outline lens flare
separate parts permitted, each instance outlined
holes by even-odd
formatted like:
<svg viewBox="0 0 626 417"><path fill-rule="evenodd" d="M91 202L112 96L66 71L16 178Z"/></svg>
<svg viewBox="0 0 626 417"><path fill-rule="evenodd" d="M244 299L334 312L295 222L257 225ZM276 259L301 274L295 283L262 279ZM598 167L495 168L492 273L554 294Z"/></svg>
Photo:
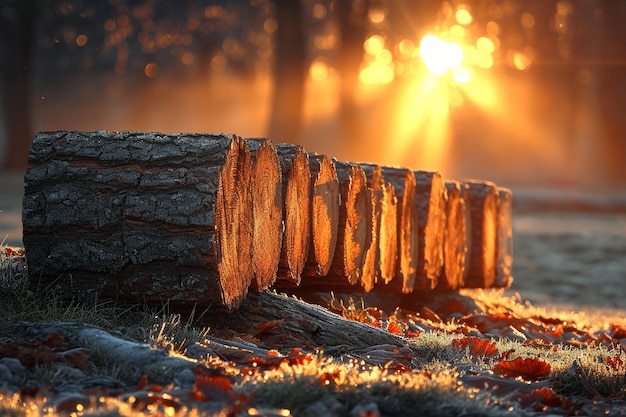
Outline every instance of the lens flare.
<svg viewBox="0 0 626 417"><path fill-rule="evenodd" d="M440 39L433 35L425 35L420 44L420 50L419 55L429 71L433 74L439 76L443 75L450 71L460 67L463 61L464 55L461 45Z"/></svg>

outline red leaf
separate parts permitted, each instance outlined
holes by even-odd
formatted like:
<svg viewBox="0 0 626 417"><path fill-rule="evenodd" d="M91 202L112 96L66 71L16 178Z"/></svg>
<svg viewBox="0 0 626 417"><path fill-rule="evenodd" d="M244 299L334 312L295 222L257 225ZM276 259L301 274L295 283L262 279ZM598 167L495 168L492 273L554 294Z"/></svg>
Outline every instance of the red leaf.
<svg viewBox="0 0 626 417"><path fill-rule="evenodd" d="M507 361L501 360L494 366L493 371L505 376L512 377L521 377L525 379L537 379L548 376L551 370L550 364L537 358L517 358L512 361Z"/></svg>
<svg viewBox="0 0 626 417"><path fill-rule="evenodd" d="M475 358L486 356L494 356L498 354L498 351L496 347L496 343L488 340L475 337L467 337L460 339L454 339L452 342L452 347L458 350L463 350L469 348L471 355Z"/></svg>
<svg viewBox="0 0 626 417"><path fill-rule="evenodd" d="M193 399L199 401L215 401L226 400L234 398L235 394L231 386L230 379L226 377L222 376L199 375L196 378L192 392L188 395Z"/></svg>
<svg viewBox="0 0 626 417"><path fill-rule="evenodd" d="M387 329L389 332L394 334L401 335L403 334L403 330L401 326L395 322L391 321L388 324Z"/></svg>

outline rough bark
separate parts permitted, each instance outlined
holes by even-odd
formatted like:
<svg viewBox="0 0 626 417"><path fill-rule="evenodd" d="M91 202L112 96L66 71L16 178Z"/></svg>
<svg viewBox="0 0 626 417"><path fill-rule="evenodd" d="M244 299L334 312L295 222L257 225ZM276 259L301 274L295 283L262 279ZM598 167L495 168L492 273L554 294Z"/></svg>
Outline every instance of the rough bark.
<svg viewBox="0 0 626 417"><path fill-rule="evenodd" d="M363 169L356 164L335 161L340 190L340 199L338 223L337 245L331 267L330 274L340 278L340 280L347 280L348 284L355 285L360 284L365 260L366 250L371 240L371 234L372 225L369 204L370 199L367 188L367 181Z"/></svg>
<svg viewBox="0 0 626 417"><path fill-rule="evenodd" d="M512 193L510 189L504 188L499 188L498 192L497 227L496 262L496 274L494 286L499 287L509 287L513 281L512 273L513 251L512 222Z"/></svg>
<svg viewBox="0 0 626 417"><path fill-rule="evenodd" d="M419 249L418 216L417 204L415 200L416 196L416 182L414 173L406 168L383 167L382 172L384 180L393 186L395 194L398 200L397 212L398 263L395 277L389 284L382 287L392 290L399 290L404 293L411 293L414 288Z"/></svg>
<svg viewBox="0 0 626 417"><path fill-rule="evenodd" d="M303 274L309 275L326 276L329 272L334 255L337 242L337 237L340 195L336 169L333 161L323 155L309 154L311 177L311 192L312 196L311 219L311 239L310 250Z"/></svg>
<svg viewBox="0 0 626 417"><path fill-rule="evenodd" d="M302 147L288 144L275 144L280 161L282 170L284 206L283 210L284 234L279 270L279 279L286 279L297 285L300 283L301 277L308 255L311 224L311 173L308 155Z"/></svg>
<svg viewBox="0 0 626 417"><path fill-rule="evenodd" d="M446 222L446 196L447 192L443 178L439 172L429 171L415 171L419 227L419 249L417 269L415 284L415 289L434 289L440 276L444 261L444 233Z"/></svg>
<svg viewBox="0 0 626 417"><path fill-rule="evenodd" d="M445 184L447 190L446 217L446 226L443 234L444 238L443 246L444 262L441 277L437 284L437 289L455 289L463 287L465 282L465 276L468 258L467 253L468 234L467 219L468 219L465 201L461 195L461 184L456 181L446 181Z"/></svg>
<svg viewBox="0 0 626 417"><path fill-rule="evenodd" d="M467 186L464 197L469 207L471 234L469 245L469 265L465 283L465 287L474 288L490 288L495 284L496 268L497 222L498 198L498 189L492 182L471 180L465 182Z"/></svg>
<svg viewBox="0 0 626 417"><path fill-rule="evenodd" d="M253 245L252 196L260 194L251 178L253 169L249 151L245 142L233 135L165 135L153 133L112 133L101 131L88 133L70 132L44 133L37 135L31 148L28 170L25 177L25 193L23 205L24 243L27 252L32 285L44 287L60 287L70 295L95 292L121 300L162 303L169 299L173 303L212 303L233 308L238 306L246 295L254 275L252 259Z"/></svg>
<svg viewBox="0 0 626 417"><path fill-rule="evenodd" d="M255 277L253 284L256 290L263 290L269 288L276 280L278 266L282 244L283 234L283 206L282 169L274 146L268 139L250 139L246 142L251 152L252 160L252 182L250 188L252 203L253 237L252 250L252 264Z"/></svg>
<svg viewBox="0 0 626 417"><path fill-rule="evenodd" d="M249 333L250 328L270 322L277 323L276 330L285 344L291 342L287 338L297 338L297 346L307 346L324 349L327 353L336 354L377 345L387 344L399 347L406 346L405 339L381 329L365 324L345 319L319 306L271 292L266 291L258 293L250 293L239 309L226 315L208 317L209 325L218 333L223 328L244 333Z"/></svg>

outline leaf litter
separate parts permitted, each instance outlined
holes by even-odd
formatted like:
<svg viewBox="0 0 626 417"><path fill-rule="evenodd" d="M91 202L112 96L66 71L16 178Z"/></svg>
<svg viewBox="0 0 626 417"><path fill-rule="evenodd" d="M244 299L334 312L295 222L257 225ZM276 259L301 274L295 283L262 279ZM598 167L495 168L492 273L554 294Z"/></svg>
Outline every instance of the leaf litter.
<svg viewBox="0 0 626 417"><path fill-rule="evenodd" d="M326 295L304 301L317 303L348 320L354 320L404 338L405 346L381 344L371 346L324 348L310 345L286 320L250 320L244 332L211 317L210 311L195 324L173 313L157 319L152 312L152 327L142 331L107 328L112 340L124 335L128 342L180 359L182 365L174 372L142 372L141 364L107 363L105 353L84 345L56 330L65 319L62 308L54 310L59 317L4 323L0 335L0 411L14 415L52 415L56 414L123 415L145 414L166 415L351 415L540 415L624 415L626 411L626 320L622 317L589 317L579 312L547 311L495 290L465 290L438 295L426 301L416 297L387 297L369 294ZM31 297L18 279L25 269L24 253L9 247L0 253L2 295ZM95 310L92 315L99 315L98 304L79 306ZM37 327L31 321L39 321L38 332L30 333L24 329Z"/></svg>

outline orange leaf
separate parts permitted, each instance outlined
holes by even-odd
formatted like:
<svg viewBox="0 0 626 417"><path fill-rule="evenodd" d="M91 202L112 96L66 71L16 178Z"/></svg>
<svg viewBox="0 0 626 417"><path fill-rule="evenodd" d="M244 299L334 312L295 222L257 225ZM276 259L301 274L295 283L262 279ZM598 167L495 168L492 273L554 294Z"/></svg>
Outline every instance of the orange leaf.
<svg viewBox="0 0 626 417"><path fill-rule="evenodd" d="M403 334L403 330L401 326L395 322L391 321L388 323L387 330L391 333L401 335Z"/></svg>
<svg viewBox="0 0 626 417"><path fill-rule="evenodd" d="M537 358L517 358L512 361L507 361L501 360L494 366L493 371L505 376L512 377L521 377L525 379L536 379L548 376L551 370L550 364Z"/></svg>
<svg viewBox="0 0 626 417"><path fill-rule="evenodd" d="M458 350L469 348L471 355L475 358L486 356L494 356L498 354L495 342L494 342L476 337L468 337L460 339L454 339L452 342L452 347Z"/></svg>

